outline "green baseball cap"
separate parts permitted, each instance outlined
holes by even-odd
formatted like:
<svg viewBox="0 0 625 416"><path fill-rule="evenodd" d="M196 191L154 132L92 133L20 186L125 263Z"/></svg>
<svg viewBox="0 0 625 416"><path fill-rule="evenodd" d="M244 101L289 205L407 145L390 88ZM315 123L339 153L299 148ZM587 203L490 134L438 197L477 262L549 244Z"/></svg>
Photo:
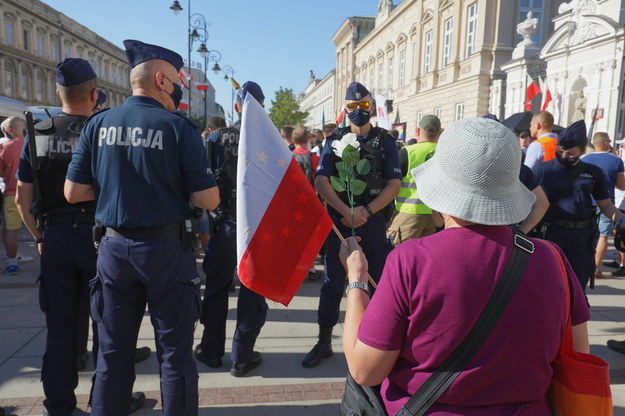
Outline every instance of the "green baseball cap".
<svg viewBox="0 0 625 416"><path fill-rule="evenodd" d="M441 124L439 119L437 116L430 114L425 114L421 119L419 123L419 127L431 133L438 133L441 129Z"/></svg>

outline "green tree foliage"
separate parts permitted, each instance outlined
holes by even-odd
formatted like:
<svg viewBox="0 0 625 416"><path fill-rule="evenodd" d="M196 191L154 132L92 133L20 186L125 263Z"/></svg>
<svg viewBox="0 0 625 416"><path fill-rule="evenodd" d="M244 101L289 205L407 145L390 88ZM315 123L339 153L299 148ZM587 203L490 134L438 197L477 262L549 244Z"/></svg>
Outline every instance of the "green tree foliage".
<svg viewBox="0 0 625 416"><path fill-rule="evenodd" d="M285 125L297 126L298 125L303 125L309 113L300 111L299 105L294 96L292 89L286 89L281 87L276 93L275 100L271 101L272 106L269 115L275 126L279 129Z"/></svg>

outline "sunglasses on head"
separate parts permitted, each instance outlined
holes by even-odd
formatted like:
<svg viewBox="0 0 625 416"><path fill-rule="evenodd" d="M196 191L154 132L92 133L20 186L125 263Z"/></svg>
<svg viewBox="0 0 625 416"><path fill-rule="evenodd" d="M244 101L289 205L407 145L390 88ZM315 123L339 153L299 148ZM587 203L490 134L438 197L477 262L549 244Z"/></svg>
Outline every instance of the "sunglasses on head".
<svg viewBox="0 0 625 416"><path fill-rule="evenodd" d="M371 104L368 100L363 102L358 102L350 103L346 104L346 108L350 111L354 111L358 108L365 110L369 110L371 106Z"/></svg>

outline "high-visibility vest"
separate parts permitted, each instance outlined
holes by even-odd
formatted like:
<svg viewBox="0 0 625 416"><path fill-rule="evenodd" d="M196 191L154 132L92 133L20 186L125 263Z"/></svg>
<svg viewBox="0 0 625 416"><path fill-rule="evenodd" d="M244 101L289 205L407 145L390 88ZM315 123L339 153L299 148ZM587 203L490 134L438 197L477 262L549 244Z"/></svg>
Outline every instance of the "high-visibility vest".
<svg viewBox="0 0 625 416"><path fill-rule="evenodd" d="M557 138L547 136L543 136L536 140L540 143L543 149L543 161L547 161L555 159L556 155L557 143Z"/></svg>
<svg viewBox="0 0 625 416"><path fill-rule="evenodd" d="M408 157L408 173L402 178L399 192L396 198L396 209L401 212L412 214L431 214L432 210L428 207L419 199L415 181L410 171L420 165L433 156L437 143L433 142L423 142L403 147L406 149Z"/></svg>

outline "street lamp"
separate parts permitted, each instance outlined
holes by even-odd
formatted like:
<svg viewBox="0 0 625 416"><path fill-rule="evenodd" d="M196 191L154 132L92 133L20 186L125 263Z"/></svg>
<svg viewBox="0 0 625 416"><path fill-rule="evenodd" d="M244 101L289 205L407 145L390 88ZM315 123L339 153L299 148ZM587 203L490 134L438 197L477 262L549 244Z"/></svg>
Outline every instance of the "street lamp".
<svg viewBox="0 0 625 416"><path fill-rule="evenodd" d="M224 76L224 80L227 81L231 78L232 78L235 72L233 68L229 65L224 65L222 69L225 75ZM232 84L231 95L231 112L232 110L231 117L231 124L233 124L234 120L234 98L235 90L234 92L234 87Z"/></svg>
<svg viewBox="0 0 625 416"><path fill-rule="evenodd" d="M208 38L208 32L206 28L211 25L202 14L198 13L191 14L190 0L187 1L188 21L188 54L187 67L191 76L191 53L194 41L202 42L197 50L203 58L209 51L206 47L206 42ZM188 85L189 94L188 113L191 119L192 96L192 79L189 75ZM183 9L178 0L175 0L170 8L177 16Z"/></svg>
<svg viewBox="0 0 625 416"><path fill-rule="evenodd" d="M208 70L209 62L215 62L215 63L212 69L216 75L221 69L218 63L221 60L222 56L220 52L216 50L207 50L204 43L202 43L201 47L204 46L205 51L198 50L204 59L204 70L205 82L209 83L208 82L207 72ZM204 117L207 118L207 103L208 93L206 89L204 92Z"/></svg>

